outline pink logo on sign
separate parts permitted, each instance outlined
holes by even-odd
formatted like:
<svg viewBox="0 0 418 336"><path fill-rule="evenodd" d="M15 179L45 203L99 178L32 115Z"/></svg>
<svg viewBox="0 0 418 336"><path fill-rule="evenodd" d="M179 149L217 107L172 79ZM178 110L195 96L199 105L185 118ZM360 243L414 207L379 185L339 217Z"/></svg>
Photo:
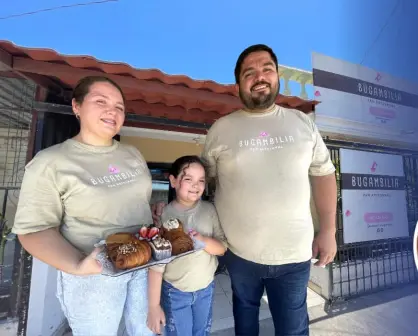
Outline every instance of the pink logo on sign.
<svg viewBox="0 0 418 336"><path fill-rule="evenodd" d="M314 94L316 98L317 97L320 97L321 95L320 91L316 90Z"/></svg>
<svg viewBox="0 0 418 336"><path fill-rule="evenodd" d="M377 163L375 162L374 161L370 169L372 173L373 172L374 173L376 171L377 167Z"/></svg>
<svg viewBox="0 0 418 336"><path fill-rule="evenodd" d="M120 172L120 170L114 166L113 165L109 165L108 169L109 173L116 174Z"/></svg>
<svg viewBox="0 0 418 336"><path fill-rule="evenodd" d="M267 137L269 134L266 132L264 131L260 133L260 137Z"/></svg>
<svg viewBox="0 0 418 336"><path fill-rule="evenodd" d="M393 221L393 214L388 212L380 212L376 213L365 213L364 216L364 221L368 224L373 224L389 222Z"/></svg>
<svg viewBox="0 0 418 336"><path fill-rule="evenodd" d="M379 73L377 73L375 80L378 82L382 79L382 75Z"/></svg>
<svg viewBox="0 0 418 336"><path fill-rule="evenodd" d="M347 217L351 215L350 209L349 211L348 209L345 213L345 214Z"/></svg>

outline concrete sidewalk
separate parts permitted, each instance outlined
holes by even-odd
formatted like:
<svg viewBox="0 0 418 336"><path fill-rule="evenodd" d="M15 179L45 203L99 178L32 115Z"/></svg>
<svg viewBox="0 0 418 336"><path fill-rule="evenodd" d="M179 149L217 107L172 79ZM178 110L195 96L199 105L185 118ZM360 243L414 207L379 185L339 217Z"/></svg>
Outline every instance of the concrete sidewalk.
<svg viewBox="0 0 418 336"><path fill-rule="evenodd" d="M310 322L310 336L409 336L418 335L418 285L413 284L398 288L386 290L355 299L342 303L335 304L331 307L322 305L309 308ZM274 328L271 318L260 321L260 336L274 336ZM234 336L233 328L212 333L213 336Z"/></svg>

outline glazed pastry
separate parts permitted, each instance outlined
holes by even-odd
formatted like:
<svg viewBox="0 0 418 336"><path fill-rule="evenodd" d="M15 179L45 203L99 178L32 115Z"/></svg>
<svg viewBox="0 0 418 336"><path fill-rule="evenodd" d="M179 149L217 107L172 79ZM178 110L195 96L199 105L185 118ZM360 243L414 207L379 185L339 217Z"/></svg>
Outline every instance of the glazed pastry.
<svg viewBox="0 0 418 336"><path fill-rule="evenodd" d="M117 233L109 235L106 239L106 246L108 253L108 254L112 251L116 249L121 245L124 244L128 244L134 240L135 239L136 239L131 233L127 232L120 232L122 233Z"/></svg>
<svg viewBox="0 0 418 336"><path fill-rule="evenodd" d="M106 239L106 245L119 244L125 244L130 242L134 237L131 233L127 232L120 232L122 233L117 233L109 235Z"/></svg>
<svg viewBox="0 0 418 336"><path fill-rule="evenodd" d="M168 221L164 222L162 226L161 233L162 237L169 241L172 247L172 255L176 255L184 253L193 250L194 246L193 241L189 235L184 232L183 225L180 220L176 219L169 219Z"/></svg>
<svg viewBox="0 0 418 336"><path fill-rule="evenodd" d="M107 244L106 245L107 252L110 259L116 268L120 270L125 270L145 265L151 258L151 249L149 245L146 241L141 241L133 235L129 233L118 233L109 236L106 240Z"/></svg>
<svg viewBox="0 0 418 336"><path fill-rule="evenodd" d="M150 244L152 252L153 258L158 261L165 259L170 258L172 254L172 248L171 243L167 240L159 236L155 236L151 241Z"/></svg>
<svg viewBox="0 0 418 336"><path fill-rule="evenodd" d="M171 218L162 224L162 228L165 230L173 232L178 231L184 232L183 225L181 221L179 219Z"/></svg>
<svg viewBox="0 0 418 336"><path fill-rule="evenodd" d="M177 255L193 250L194 248L193 239L192 241L191 237L186 234L182 235L179 235L175 237L173 241L171 241L172 249L172 255Z"/></svg>
<svg viewBox="0 0 418 336"><path fill-rule="evenodd" d="M187 234L186 234L182 231L168 231L164 230L166 231L162 231L162 235L163 237L171 242L175 240L179 237L188 236Z"/></svg>

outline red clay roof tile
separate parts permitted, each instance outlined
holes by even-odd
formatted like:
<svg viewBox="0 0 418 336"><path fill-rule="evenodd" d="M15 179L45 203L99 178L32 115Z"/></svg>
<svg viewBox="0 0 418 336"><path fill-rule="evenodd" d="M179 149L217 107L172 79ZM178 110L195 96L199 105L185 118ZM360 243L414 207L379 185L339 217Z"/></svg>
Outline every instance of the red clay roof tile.
<svg viewBox="0 0 418 336"><path fill-rule="evenodd" d="M229 113L241 107L236 86L220 84L210 80L196 80L184 75L168 75L157 69L136 69L126 63L104 62L90 56L82 56L62 55L51 49L19 47L8 41L0 41L0 48L12 56L15 60L14 64L20 64L24 61L38 61L50 64L51 71L46 75L36 71L35 62L29 72L28 67L23 67L19 71L35 73L48 77L54 81L58 80L64 86L72 88L81 75L93 71L117 76L112 79L127 78L136 79L140 82L147 81L151 87L154 83L163 83L166 92L157 89L144 91L136 88L134 84L123 88L128 98L128 110L133 113L175 119L179 118L186 121L208 122L215 119L221 115ZM298 97L279 95L277 101L279 105L298 109L306 113L313 112L317 101L304 100ZM175 88L187 88L190 90L177 91L169 90L169 87ZM54 72L54 64L67 66L61 67ZM204 94L211 91L212 95ZM147 103L150 108L144 108Z"/></svg>

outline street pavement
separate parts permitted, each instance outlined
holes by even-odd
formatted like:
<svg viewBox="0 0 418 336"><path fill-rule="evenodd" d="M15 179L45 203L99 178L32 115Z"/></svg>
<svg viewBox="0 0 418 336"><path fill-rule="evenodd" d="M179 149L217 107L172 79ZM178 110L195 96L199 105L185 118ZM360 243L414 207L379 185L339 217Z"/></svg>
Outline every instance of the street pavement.
<svg viewBox="0 0 418 336"><path fill-rule="evenodd" d="M411 336L418 335L418 285L414 284L378 292L344 302L340 303L336 303L330 307L326 305L313 306L309 308L310 322L310 336ZM260 321L260 336L274 336L274 328L271 318ZM212 333L211 335L216 336L234 336L233 328Z"/></svg>

